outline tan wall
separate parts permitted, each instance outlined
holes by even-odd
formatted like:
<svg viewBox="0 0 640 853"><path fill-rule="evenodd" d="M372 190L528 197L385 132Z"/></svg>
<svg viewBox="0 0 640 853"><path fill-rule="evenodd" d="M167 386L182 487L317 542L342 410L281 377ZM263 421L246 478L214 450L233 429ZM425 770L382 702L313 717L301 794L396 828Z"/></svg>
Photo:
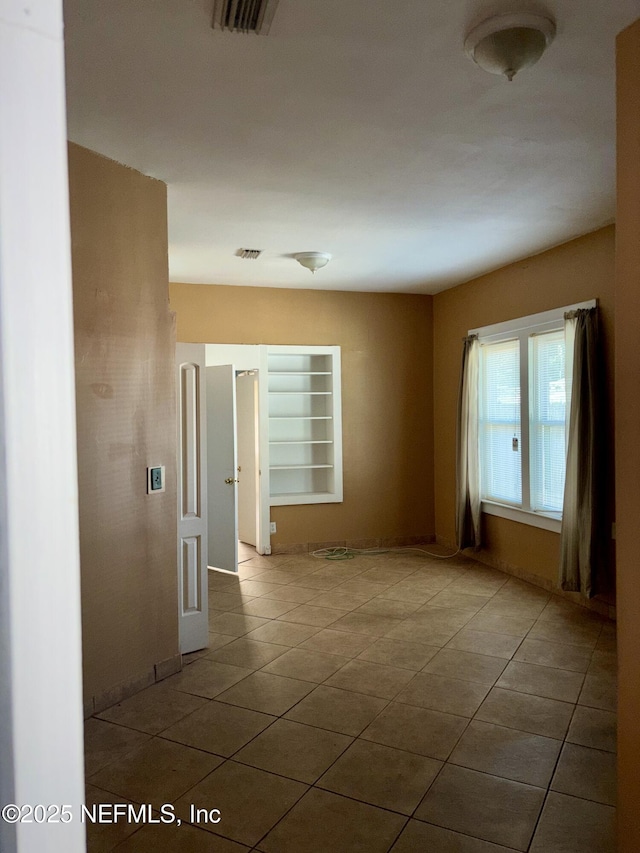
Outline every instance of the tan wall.
<svg viewBox="0 0 640 853"><path fill-rule="evenodd" d="M433 535L432 368L432 298L423 296L181 284L170 284L171 308L177 312L177 340L188 342L257 344L341 345L342 353L344 470L344 502L340 504L308 505L272 508L271 516L279 528L272 545Z"/></svg>
<svg viewBox="0 0 640 853"><path fill-rule="evenodd" d="M622 853L636 853L640 848L640 683L640 585L638 575L638 531L640 515L640 350L638 346L640 323L640 20L620 35L617 42L617 93L618 153L616 280L616 396L617 596L619 689L618 702L618 850Z"/></svg>
<svg viewBox="0 0 640 853"><path fill-rule="evenodd" d="M610 392L612 402L614 251L614 230L611 226L439 294L434 297L434 391L435 511L437 536L450 542L455 540L455 423L462 340L469 329L492 324L598 297L601 312ZM556 581L559 552L559 534L495 517L483 516L483 536L486 550L492 561L519 569L544 579L547 583ZM613 466L613 453L609 449L610 470Z"/></svg>
<svg viewBox="0 0 640 853"><path fill-rule="evenodd" d="M158 663L178 653L176 561L175 422L173 321L168 308L166 190L163 184L72 144L69 154L76 367L84 681L86 701L127 682L143 681ZM165 464L168 484L164 495L146 495L146 465Z"/></svg>

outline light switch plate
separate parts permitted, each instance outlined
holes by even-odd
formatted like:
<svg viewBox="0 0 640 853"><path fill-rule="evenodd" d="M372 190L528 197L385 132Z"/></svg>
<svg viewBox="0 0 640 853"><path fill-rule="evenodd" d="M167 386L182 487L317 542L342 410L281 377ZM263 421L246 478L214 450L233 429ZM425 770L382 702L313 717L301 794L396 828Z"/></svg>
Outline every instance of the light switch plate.
<svg viewBox="0 0 640 853"><path fill-rule="evenodd" d="M154 466L147 468L147 494L157 494L165 491L165 466Z"/></svg>

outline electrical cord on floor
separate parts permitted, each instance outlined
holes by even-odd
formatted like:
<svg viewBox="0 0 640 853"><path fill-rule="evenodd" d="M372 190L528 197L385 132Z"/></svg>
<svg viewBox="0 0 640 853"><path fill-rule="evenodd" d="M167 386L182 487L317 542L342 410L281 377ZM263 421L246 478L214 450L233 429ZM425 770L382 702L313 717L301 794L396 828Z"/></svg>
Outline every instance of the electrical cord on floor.
<svg viewBox="0 0 640 853"><path fill-rule="evenodd" d="M310 553L313 557L336 561L343 560L349 560L362 555L374 556L383 554L404 552L409 551L424 554L432 558L441 559L448 559L457 556L462 550L458 548L453 554L436 554L425 549L413 547L406 547L378 549L361 549L342 547L335 547L318 549Z"/></svg>

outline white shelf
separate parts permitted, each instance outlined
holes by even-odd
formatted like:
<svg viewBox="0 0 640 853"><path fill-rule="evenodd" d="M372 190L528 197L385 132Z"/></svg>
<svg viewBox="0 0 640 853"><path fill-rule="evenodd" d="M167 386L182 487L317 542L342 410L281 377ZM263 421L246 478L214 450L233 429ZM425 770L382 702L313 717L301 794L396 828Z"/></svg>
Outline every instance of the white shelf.
<svg viewBox="0 0 640 853"><path fill-rule="evenodd" d="M270 441L271 446L288 445L300 445L333 444L333 440L326 439L316 440L311 439L307 440L282 440Z"/></svg>
<svg viewBox="0 0 640 853"><path fill-rule="evenodd" d="M341 401L340 396L340 347L311 347L269 346L267 354L267 396L269 411L270 498L272 505L331 502L342 501Z"/></svg>
<svg viewBox="0 0 640 853"><path fill-rule="evenodd" d="M296 464L274 465L270 466L270 470L274 471L277 470L294 470L317 469L328 469L333 468L332 464Z"/></svg>

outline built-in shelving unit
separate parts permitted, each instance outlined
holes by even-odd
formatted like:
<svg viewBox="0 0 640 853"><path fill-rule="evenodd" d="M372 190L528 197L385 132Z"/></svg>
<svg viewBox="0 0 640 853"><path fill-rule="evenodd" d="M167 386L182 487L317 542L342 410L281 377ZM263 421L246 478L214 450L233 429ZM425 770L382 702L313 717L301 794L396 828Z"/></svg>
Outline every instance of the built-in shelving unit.
<svg viewBox="0 0 640 853"><path fill-rule="evenodd" d="M270 501L272 505L332 502L342 501L342 462L340 376L340 347L281 347L269 346L267 351Z"/></svg>

